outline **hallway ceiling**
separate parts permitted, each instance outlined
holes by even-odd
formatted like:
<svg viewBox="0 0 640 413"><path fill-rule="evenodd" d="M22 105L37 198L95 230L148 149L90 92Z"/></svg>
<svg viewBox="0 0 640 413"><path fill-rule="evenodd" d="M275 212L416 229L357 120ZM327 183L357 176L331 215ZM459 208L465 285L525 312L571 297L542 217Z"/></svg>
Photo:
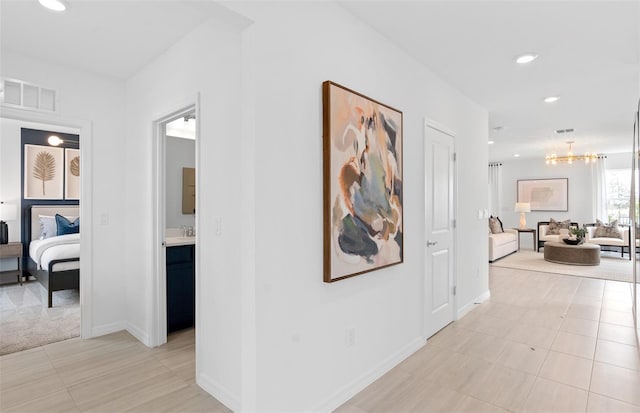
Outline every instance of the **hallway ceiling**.
<svg viewBox="0 0 640 413"><path fill-rule="evenodd" d="M565 141L574 140L573 153L587 152L612 153L630 151L633 128L633 117L639 93L640 15L640 2L543 1L468 1L435 2L431 1L359 1L339 3L346 9L405 50L443 79L489 111L490 128L489 137L496 143L489 146L489 160L510 160L516 152L523 158L544 158L545 154L556 149L559 154L565 154L569 148ZM523 67L515 63L514 58L528 52L538 53L539 59ZM556 136L555 129L575 128L574 132ZM558 101L550 104L542 102L546 96L561 96Z"/></svg>
<svg viewBox="0 0 640 413"><path fill-rule="evenodd" d="M490 137L496 144L489 146L489 160L510 160L515 152L523 158L532 157L542 158L555 147L559 152L566 152L565 140L574 140L574 153L596 151L602 153L629 152L634 108L638 94L640 2L542 1L495 2L481 1L342 1L342 6L423 63L440 77L489 111L490 117ZM60 15L43 9L36 0L12 1L0 0L0 46L3 51L10 51L126 80L211 15L223 15L225 20L241 19L225 7L209 1L103 1L69 0L70 10ZM530 65L520 66L514 62L515 56L533 51L541 56ZM556 137L553 130L574 128L576 132ZM552 104L543 103L542 98L559 94L560 100ZM492 129L499 126L505 127L498 131Z"/></svg>
<svg viewBox="0 0 640 413"><path fill-rule="evenodd" d="M207 1L112 1L67 0L70 6L67 12L61 13L50 11L40 6L37 0L0 0L0 29L2 50L11 51L63 65L71 65L90 72L125 79L129 78L156 57L168 49L182 37L209 18L210 13L220 12L223 8Z"/></svg>

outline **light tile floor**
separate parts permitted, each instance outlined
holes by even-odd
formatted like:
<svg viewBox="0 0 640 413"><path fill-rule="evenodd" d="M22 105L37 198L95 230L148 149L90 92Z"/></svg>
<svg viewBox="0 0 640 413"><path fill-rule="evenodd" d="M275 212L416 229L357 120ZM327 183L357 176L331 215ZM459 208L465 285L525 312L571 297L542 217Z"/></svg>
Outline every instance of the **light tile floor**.
<svg viewBox="0 0 640 413"><path fill-rule="evenodd" d="M430 339L424 347L339 408L337 412L425 412L429 411L462 412L631 412L640 413L640 358L632 325L630 284L619 282L501 268L490 267L491 298L458 321L451 324Z"/></svg>
<svg viewBox="0 0 640 413"><path fill-rule="evenodd" d="M628 316L631 304L629 284L616 282L490 267L491 299L438 333L421 349L339 408L338 412L546 412L640 412L640 365L635 337ZM152 412L228 412L226 408L195 385L194 332L190 330L172 336L166 345L153 349L148 349L125 331L89 340L73 339L0 357L0 412L73 412L92 411L115 412L127 411Z"/></svg>
<svg viewBox="0 0 640 413"><path fill-rule="evenodd" d="M17 412L82 412L86 411L105 412L228 412L229 410L195 384L194 330L187 330L170 336L168 344L152 349L147 348L126 332L120 332L89 340L72 339L0 357L0 411L4 413Z"/></svg>

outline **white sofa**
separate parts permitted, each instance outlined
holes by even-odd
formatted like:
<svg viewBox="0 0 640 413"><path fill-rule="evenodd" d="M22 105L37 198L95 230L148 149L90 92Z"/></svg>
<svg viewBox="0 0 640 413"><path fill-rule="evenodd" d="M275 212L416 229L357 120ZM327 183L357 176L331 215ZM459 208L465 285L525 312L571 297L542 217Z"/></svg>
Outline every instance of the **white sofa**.
<svg viewBox="0 0 640 413"><path fill-rule="evenodd" d="M506 229L503 233L489 234L489 262L493 262L498 259L517 251L518 249L518 233L516 230Z"/></svg>
<svg viewBox="0 0 640 413"><path fill-rule="evenodd" d="M621 256L624 256L625 248L629 255L629 259L631 259L630 253L630 236L629 232L630 228L627 226L618 226L618 229L622 235L622 239L618 238L602 237L594 237L595 231L596 229L595 224L586 224L585 227L587 230L586 238L586 242L599 245L602 247L615 247L620 248Z"/></svg>
<svg viewBox="0 0 640 413"><path fill-rule="evenodd" d="M562 238L567 238L569 235L569 230L565 229L561 229L559 234L547 234L549 226L549 221L541 221L537 223L538 230L537 251L540 252L540 247L544 248L544 243L548 241L556 242L560 242ZM579 224L575 222L570 222L570 228L579 228Z"/></svg>

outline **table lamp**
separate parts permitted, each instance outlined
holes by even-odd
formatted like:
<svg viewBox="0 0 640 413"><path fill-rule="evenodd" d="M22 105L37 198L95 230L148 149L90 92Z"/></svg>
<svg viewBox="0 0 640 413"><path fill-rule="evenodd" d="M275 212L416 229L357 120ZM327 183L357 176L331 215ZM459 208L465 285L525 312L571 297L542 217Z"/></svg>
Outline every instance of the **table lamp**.
<svg viewBox="0 0 640 413"><path fill-rule="evenodd" d="M515 212L519 212L520 216L519 229L527 229L525 213L531 211L530 207L530 203L521 202L523 203L521 203L519 202L515 204Z"/></svg>
<svg viewBox="0 0 640 413"><path fill-rule="evenodd" d="M17 218L17 208L15 204L10 204L0 203L0 244L8 244L8 227L6 221L15 221Z"/></svg>

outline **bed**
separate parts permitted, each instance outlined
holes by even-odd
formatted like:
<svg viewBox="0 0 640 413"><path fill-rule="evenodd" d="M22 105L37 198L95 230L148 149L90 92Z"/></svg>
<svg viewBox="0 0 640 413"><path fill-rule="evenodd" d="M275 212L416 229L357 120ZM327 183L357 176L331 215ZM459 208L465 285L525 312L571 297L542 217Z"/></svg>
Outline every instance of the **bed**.
<svg viewBox="0 0 640 413"><path fill-rule="evenodd" d="M51 218L58 214L72 221L79 216L79 206L53 206L31 206L28 234L31 236L28 242L29 247L28 272L40 282L48 292L48 307L51 308L53 292L70 289L79 289L80 253L80 234L69 234L57 236L55 232L55 217L51 225ZM44 232L47 238L41 239ZM43 217L41 226L41 217Z"/></svg>

